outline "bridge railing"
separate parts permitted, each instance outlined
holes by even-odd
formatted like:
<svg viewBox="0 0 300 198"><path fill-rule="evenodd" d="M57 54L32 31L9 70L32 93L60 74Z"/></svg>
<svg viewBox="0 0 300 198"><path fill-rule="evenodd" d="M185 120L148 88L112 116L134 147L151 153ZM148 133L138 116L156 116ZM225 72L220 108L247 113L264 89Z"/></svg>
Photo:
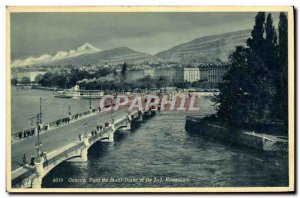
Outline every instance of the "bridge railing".
<svg viewBox="0 0 300 198"><path fill-rule="evenodd" d="M35 176L36 172L35 173L35 168L31 170L29 169L22 174L17 176L18 177L12 178L11 183L12 187L16 187L17 188L21 186L21 184L25 182L26 183L30 182L31 180L30 178Z"/></svg>
<svg viewBox="0 0 300 198"><path fill-rule="evenodd" d="M83 146L84 148L84 144L85 143L81 142L68 149L63 152L60 153L54 156L50 159L48 159L43 163L43 167L45 168L52 164L56 164L56 162L62 159L64 159L65 161L65 159L70 157L69 154L77 150L82 148Z"/></svg>
<svg viewBox="0 0 300 198"><path fill-rule="evenodd" d="M85 146L83 142L78 142L77 144L54 156L49 159L46 159L43 164L43 167L46 168L51 165L55 165L73 156L70 156L71 153L78 150L83 148ZM34 168L30 169L29 167L28 170L23 173L15 178L12 179L12 187L16 187L20 186L23 182L27 180L29 182L31 181L30 178L35 177L36 172ZM110 127L106 127L108 128L105 128L100 132L93 136L89 137L89 142L90 142L94 141L100 137L104 134L109 132L109 131L113 129ZM116 125L121 125L129 121L128 117L123 118L125 119L121 119L114 123ZM131 118L135 118L138 114L138 112L134 112L131 116ZM87 112L84 113L88 114Z"/></svg>
<svg viewBox="0 0 300 198"><path fill-rule="evenodd" d="M36 130L36 127L32 127L27 129L13 133L11 135L12 140L16 140L20 139L19 135L20 133L22 134L21 139L26 139L32 137L34 137L30 135L26 137L23 136L24 133L22 132L26 131ZM57 125L57 121L59 120L55 120L55 121L48 122L43 124L43 126L41 132L42 133L50 129L46 128L47 125L48 127L48 124L50 128L52 127L56 127ZM70 116L71 121L72 120L75 120L83 116L87 115L91 113L91 111L87 111L79 113ZM92 109L92 113L97 112L98 108L94 108L96 109ZM65 119L69 118L69 116L67 116L60 119L61 121ZM61 126L66 124L68 123L64 123L60 122L59 126ZM37 134L37 132L35 131L35 137Z"/></svg>
<svg viewBox="0 0 300 198"><path fill-rule="evenodd" d="M90 137L89 138L89 142L90 142L94 141L100 137L104 134L108 132L108 131L112 129L109 127L107 128L105 128L101 131L95 135Z"/></svg>

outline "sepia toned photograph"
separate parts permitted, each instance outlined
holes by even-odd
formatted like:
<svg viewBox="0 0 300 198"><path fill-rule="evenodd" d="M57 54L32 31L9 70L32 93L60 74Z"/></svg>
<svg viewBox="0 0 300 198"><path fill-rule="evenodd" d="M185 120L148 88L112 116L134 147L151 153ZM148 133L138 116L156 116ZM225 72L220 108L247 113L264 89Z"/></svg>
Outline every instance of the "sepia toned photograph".
<svg viewBox="0 0 300 198"><path fill-rule="evenodd" d="M294 7L96 7L21 7L7 6L6 11L6 34L7 67L6 74L7 100L7 132L6 187L8 192L128 192L293 192L295 187L294 92Z"/></svg>

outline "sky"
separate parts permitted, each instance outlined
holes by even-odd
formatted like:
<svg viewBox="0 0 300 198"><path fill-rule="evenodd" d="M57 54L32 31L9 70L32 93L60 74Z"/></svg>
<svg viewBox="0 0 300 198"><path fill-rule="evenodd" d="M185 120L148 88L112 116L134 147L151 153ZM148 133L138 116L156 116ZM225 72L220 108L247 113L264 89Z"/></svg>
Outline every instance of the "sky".
<svg viewBox="0 0 300 198"><path fill-rule="evenodd" d="M241 30L252 29L254 24L254 20L256 13L252 12L244 13L211 13L161 13L124 13L11 13L11 56L12 60L26 58L30 56L36 57L45 54L53 55L58 51L66 51L77 48L87 42L100 49L105 50L125 46L135 50L154 55L159 52L165 50L182 43L187 42L199 37ZM279 13L272 13L274 24L277 28Z"/></svg>

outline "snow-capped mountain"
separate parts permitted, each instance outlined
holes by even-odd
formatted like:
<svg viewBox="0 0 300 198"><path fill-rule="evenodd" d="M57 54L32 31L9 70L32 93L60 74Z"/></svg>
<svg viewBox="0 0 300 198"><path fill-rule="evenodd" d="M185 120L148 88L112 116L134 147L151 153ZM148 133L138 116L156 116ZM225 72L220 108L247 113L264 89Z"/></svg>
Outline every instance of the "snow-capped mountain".
<svg viewBox="0 0 300 198"><path fill-rule="evenodd" d="M88 43L86 43L74 50L64 51L58 51L55 55L51 55L45 54L38 57L29 57L23 60L16 60L12 61L12 66L15 67L22 66L39 64L46 63L53 61L55 61L78 56L85 54L89 54L98 52L101 50Z"/></svg>

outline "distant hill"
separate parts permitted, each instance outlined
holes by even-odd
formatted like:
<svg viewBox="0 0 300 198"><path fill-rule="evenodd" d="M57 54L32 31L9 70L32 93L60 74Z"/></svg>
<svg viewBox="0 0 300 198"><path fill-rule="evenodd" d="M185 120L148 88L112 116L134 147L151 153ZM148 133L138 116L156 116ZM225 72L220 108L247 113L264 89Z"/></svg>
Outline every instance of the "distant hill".
<svg viewBox="0 0 300 198"><path fill-rule="evenodd" d="M246 40L250 37L250 30L242 30L244 31L239 31L197 38L187 43L180 44L167 50L160 52L155 55L148 54L131 49L127 47L121 47L103 51L88 43L86 43L76 49L67 51L59 51L55 54L51 55L45 54L38 57L29 57L23 60L14 60L12 64L13 67L19 67L28 65L35 66L42 66L40 65L48 66L63 65L61 66L70 65L88 65L103 64L106 62L109 64L118 64L126 62L129 63L144 63L142 62L157 63L163 61L167 61L183 63L200 62L213 62L217 60L226 61L230 53L239 45L245 45Z"/></svg>
<svg viewBox="0 0 300 198"><path fill-rule="evenodd" d="M41 64L39 65L74 65L103 64L106 62L110 64L115 64L127 62L128 63L143 63L144 61L148 61L153 63L157 63L162 60L154 56L144 53L136 51L126 47L120 47L118 48L114 48L109 50L92 53L88 54L84 54L79 56L53 61L47 63Z"/></svg>
<svg viewBox="0 0 300 198"><path fill-rule="evenodd" d="M244 46L247 39L251 34L251 30L244 30L242 31L233 32L216 35L202 37L195 39L190 42L178 45L167 50L160 52L155 55L165 61L183 62L195 62L193 61L202 62L208 62L215 61L219 59L225 62L232 51L233 52L236 46L240 45Z"/></svg>

